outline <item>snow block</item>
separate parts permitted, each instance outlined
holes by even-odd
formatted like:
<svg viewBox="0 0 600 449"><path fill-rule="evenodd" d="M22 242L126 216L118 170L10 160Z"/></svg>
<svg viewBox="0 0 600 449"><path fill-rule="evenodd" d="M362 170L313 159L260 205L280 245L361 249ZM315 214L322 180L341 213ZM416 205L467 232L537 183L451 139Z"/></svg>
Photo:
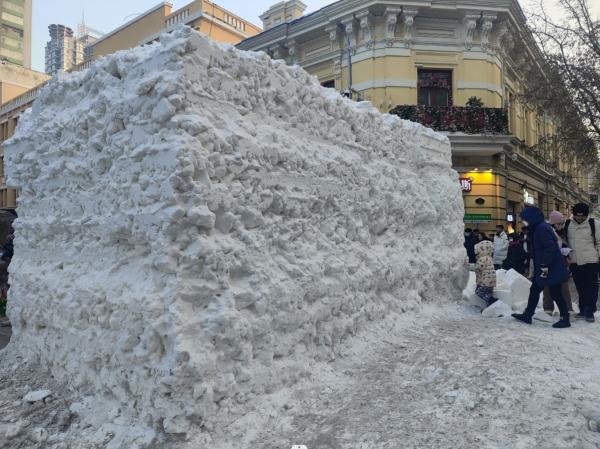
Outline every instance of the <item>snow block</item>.
<svg viewBox="0 0 600 449"><path fill-rule="evenodd" d="M511 280L510 287L512 299L512 304L513 310L518 311L524 310L527 305L529 296L529 292L531 287L531 283L528 279L521 275L515 272L515 274Z"/></svg>
<svg viewBox="0 0 600 449"><path fill-rule="evenodd" d="M186 434L195 426L209 428L213 415L291 384L307 373L312 362L335 357L339 342L387 315L425 301L459 298L466 281L462 227L463 204L447 138L419 125L381 114L368 103L356 104L319 85L316 78L260 53L248 53L216 45L190 29L182 28L161 37L160 43L101 58L89 70L52 80L20 122L16 135L5 146L8 183L20 190L9 307L14 334L11 344L41 360L57 378L69 381L71 387L165 432Z"/></svg>
<svg viewBox="0 0 600 449"><path fill-rule="evenodd" d="M506 303L502 301L497 301L482 311L482 316L487 318L511 317L512 312L512 308Z"/></svg>
<svg viewBox="0 0 600 449"><path fill-rule="evenodd" d="M464 290L463 291L463 299L467 300L474 295L475 295L476 285L476 273L471 271L470 270L468 281L466 286Z"/></svg>

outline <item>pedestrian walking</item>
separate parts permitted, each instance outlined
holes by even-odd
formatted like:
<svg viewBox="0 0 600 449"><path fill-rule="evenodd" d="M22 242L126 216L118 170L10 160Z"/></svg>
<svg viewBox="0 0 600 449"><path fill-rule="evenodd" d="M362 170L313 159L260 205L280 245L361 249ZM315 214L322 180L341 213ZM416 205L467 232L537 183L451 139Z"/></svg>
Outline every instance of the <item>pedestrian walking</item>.
<svg viewBox="0 0 600 449"><path fill-rule="evenodd" d="M493 261L495 269L497 270L501 268L506 258L508 253L508 249L509 245L508 238L503 225L497 225L496 228L496 233L493 238Z"/></svg>
<svg viewBox="0 0 600 449"><path fill-rule="evenodd" d="M506 258L502 266L503 269L507 270L513 269L524 276L525 273L525 266L527 258L527 254L524 248L524 243L521 236L517 233L513 233L508 236L509 240L509 246Z"/></svg>
<svg viewBox="0 0 600 449"><path fill-rule="evenodd" d="M492 256L493 254L493 243L486 240L475 245L474 249L476 257L476 263L470 265L470 270L476 272L476 294L489 306L498 300L493 297L493 291L496 286L496 272L494 268Z"/></svg>
<svg viewBox="0 0 600 449"><path fill-rule="evenodd" d="M540 295L545 287L549 287L552 299L556 302L560 312L560 320L552 326L556 328L565 328L570 327L570 318L566 304L562 294L562 284L568 280L568 273L563 260L563 256L558 245L558 240L556 234L549 223L545 222L543 212L538 207L526 207L521 213L521 217L525 225L528 226L530 238L529 240L530 250L534 267L534 275L529 295L528 304L524 313L511 315L518 320L530 324L538 304Z"/></svg>
<svg viewBox="0 0 600 449"><path fill-rule="evenodd" d="M549 223L555 231L559 247L563 256L563 260L568 272L569 270L569 255L571 251L563 240L564 228L566 220L563 214L558 211L552 211L549 215ZM543 306L544 310L547 314L552 316L554 312L554 302L551 295L549 287L545 287L543 293ZM562 284L561 289L569 313L573 313L572 300L567 279L567 281Z"/></svg>
<svg viewBox="0 0 600 449"><path fill-rule="evenodd" d="M477 237L473 232L471 228L466 228L464 233L465 239L464 245L469 259L469 263L471 264L476 262L475 246L478 242Z"/></svg>
<svg viewBox="0 0 600 449"><path fill-rule="evenodd" d="M568 245L572 250L570 257L572 275L579 297L579 312L578 317L584 318L589 322L595 322L594 314L597 310L598 284L598 279L600 268L600 255L597 244L595 223L594 219L589 217L589 206L583 203L577 203L572 210L572 218L566 221L564 233Z"/></svg>

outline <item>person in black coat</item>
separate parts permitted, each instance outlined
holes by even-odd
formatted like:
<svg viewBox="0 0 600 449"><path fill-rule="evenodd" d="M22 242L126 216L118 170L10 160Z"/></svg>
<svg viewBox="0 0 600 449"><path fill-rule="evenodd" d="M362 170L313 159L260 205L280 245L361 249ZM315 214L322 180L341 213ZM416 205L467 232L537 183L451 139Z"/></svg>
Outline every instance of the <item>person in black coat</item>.
<svg viewBox="0 0 600 449"><path fill-rule="evenodd" d="M475 246L478 242L477 237L470 228L466 228L464 233L465 239L464 245L466 249L469 260L469 263L473 264L476 263Z"/></svg>
<svg viewBox="0 0 600 449"><path fill-rule="evenodd" d="M506 260L504 262L502 268L508 271L508 270L513 269L524 276L526 263L528 255L524 248L524 243L520 235L515 233L509 235L509 246Z"/></svg>

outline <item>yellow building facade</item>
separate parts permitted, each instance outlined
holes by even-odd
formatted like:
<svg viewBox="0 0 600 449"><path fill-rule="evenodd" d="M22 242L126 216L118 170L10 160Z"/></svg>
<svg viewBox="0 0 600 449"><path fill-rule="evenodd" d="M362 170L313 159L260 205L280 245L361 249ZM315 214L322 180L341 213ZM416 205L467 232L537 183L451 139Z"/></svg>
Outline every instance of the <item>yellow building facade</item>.
<svg viewBox="0 0 600 449"><path fill-rule="evenodd" d="M128 49L155 41L161 33L180 25L187 25L207 35L211 39L218 42L234 44L262 32L260 28L216 4L207 0L196 0L174 12L172 2L162 2L97 40L91 47L91 60L121 50Z"/></svg>
<svg viewBox="0 0 600 449"><path fill-rule="evenodd" d="M538 205L546 213L556 208L565 213L577 202L589 202L587 169L574 156L561 161L548 142L555 129L550 117L533 106L520 103L518 99L527 76L523 73L524 62L540 60L539 52L532 40L519 37L527 36L525 16L516 0L501 0L483 5L479 0L467 0L459 4L442 0L376 1L342 0L301 18L272 28L239 44L240 49L268 52L273 58L300 65L323 84L356 99L370 101L383 112L393 111L402 117L417 121L447 134L451 142L454 168L459 172L466 210L465 225L491 232L498 223L511 229L519 227L518 213L527 205ZM465 107L474 96L480 103L470 108Z"/></svg>

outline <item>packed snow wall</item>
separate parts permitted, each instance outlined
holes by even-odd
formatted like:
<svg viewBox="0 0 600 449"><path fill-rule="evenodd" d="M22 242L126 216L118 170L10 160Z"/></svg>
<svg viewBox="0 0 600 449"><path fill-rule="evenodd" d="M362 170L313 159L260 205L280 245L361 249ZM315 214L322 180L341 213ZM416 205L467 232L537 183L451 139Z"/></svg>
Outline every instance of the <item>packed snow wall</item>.
<svg viewBox="0 0 600 449"><path fill-rule="evenodd" d="M173 433L186 433L194 424L208 427L215 412L293 383L308 372L311 362L335 358L340 341L389 314L416 308L421 301L460 298L465 281L462 235L463 205L447 139L423 127L378 112L368 103L354 103L320 86L314 77L266 56L217 46L192 30L182 27L156 44L100 59L89 70L52 80L22 120L15 136L5 147L8 183L20 189L9 311L14 327L13 345L37 357L76 391L103 398L96 404L117 404L145 423Z"/></svg>

